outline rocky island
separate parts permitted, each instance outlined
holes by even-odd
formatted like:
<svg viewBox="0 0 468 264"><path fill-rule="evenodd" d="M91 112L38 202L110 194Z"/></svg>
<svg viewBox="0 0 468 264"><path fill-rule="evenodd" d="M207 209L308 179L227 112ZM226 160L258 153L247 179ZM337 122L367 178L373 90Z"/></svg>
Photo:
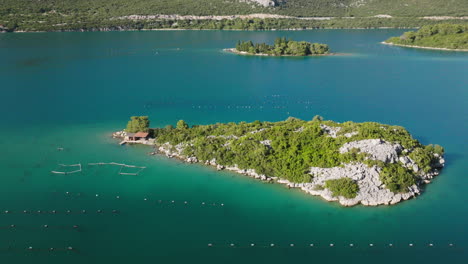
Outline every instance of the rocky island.
<svg viewBox="0 0 468 264"><path fill-rule="evenodd" d="M154 145L156 152L191 163L201 163L215 167L219 170L227 170L243 174L264 181L282 183L291 188L299 188L312 195L320 196L329 201L336 201L345 206L353 206L359 204L370 206L395 204L421 194L424 185L430 182L444 166L444 149L438 145L423 145L411 136L405 128L372 122L358 123L351 122L339 123L331 121L325 121L319 116L315 116L310 122L291 117L284 121L276 122L261 122L219 123L211 125L195 125L191 127L181 119L175 128L171 125L161 128L150 129L147 117L132 117L126 130L114 133L114 137L123 138L134 132L144 132L153 140L139 139L142 143Z"/></svg>
<svg viewBox="0 0 468 264"><path fill-rule="evenodd" d="M392 45L407 47L430 49L460 51L468 51L468 26L460 24L451 24L445 23L441 24L424 26L415 32L413 31L406 32L399 37L393 37L381 43Z"/></svg>
<svg viewBox="0 0 468 264"><path fill-rule="evenodd" d="M245 55L272 56L307 56L328 55L332 55L330 52L329 46L325 44L316 43L312 43L304 41L296 41L284 38L276 38L274 45L270 45L265 43L255 43L255 44L251 41L238 41L235 48L226 49L226 51L238 54Z"/></svg>

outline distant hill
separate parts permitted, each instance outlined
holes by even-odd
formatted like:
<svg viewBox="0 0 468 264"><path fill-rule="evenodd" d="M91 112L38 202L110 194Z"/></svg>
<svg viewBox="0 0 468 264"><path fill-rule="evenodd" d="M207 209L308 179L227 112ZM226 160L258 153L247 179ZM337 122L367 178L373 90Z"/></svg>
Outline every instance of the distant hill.
<svg viewBox="0 0 468 264"><path fill-rule="evenodd" d="M450 16L455 17L468 16L468 7L467 0L327 0L131 0L0 0L0 28L35 30L73 29L84 24L91 26L102 25L120 26L109 21L118 17L134 15L155 15L160 14L171 15L175 14L205 16L260 14L275 14L284 16L305 17L351 17L358 18L379 16L381 20L395 17L407 19L428 16ZM398 27L403 25L412 26L418 26L425 23L389 22L384 20L383 22L368 21L364 23L354 23L355 25L371 26L369 25ZM345 26L350 23L340 22L326 25ZM131 27L150 27L147 22L142 26L132 24ZM321 27L325 25L309 23L311 27ZM173 27L173 23L169 25Z"/></svg>

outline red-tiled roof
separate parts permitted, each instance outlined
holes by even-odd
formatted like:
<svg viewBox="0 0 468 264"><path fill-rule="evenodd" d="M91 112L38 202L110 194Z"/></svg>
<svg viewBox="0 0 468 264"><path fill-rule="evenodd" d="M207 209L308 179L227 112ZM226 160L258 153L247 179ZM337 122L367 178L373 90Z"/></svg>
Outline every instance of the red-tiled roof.
<svg viewBox="0 0 468 264"><path fill-rule="evenodd" d="M148 133L142 132L138 132L133 136L136 137L140 137L144 138L148 136L150 134Z"/></svg>

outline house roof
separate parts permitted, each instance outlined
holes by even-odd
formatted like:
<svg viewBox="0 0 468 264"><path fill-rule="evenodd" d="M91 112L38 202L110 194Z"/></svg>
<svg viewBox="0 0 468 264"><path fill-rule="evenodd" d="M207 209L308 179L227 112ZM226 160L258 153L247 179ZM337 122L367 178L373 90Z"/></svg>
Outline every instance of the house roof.
<svg viewBox="0 0 468 264"><path fill-rule="evenodd" d="M126 133L126 136L130 137L134 137L136 133Z"/></svg>
<svg viewBox="0 0 468 264"><path fill-rule="evenodd" d="M136 137L143 137L144 138L148 136L150 134L148 133L142 132L138 132L133 136Z"/></svg>

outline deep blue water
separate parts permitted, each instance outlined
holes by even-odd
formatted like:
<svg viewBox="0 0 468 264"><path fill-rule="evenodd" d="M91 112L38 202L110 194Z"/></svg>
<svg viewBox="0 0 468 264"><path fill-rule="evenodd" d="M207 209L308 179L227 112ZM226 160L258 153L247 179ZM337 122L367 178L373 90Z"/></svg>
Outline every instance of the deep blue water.
<svg viewBox="0 0 468 264"><path fill-rule="evenodd" d="M422 50L386 46L379 43L391 36L400 35L403 30L315 30L262 32L224 31L172 31L0 34L0 85L2 121L0 127L0 256L5 263L263 263L305 262L332 263L356 262L369 263L441 263L468 263L467 155L468 115L468 53ZM109 133L123 128L131 115L149 115L154 127L174 124L181 118L192 124L262 120L277 121L292 116L310 120L316 113L334 121L372 121L404 126L424 144L435 143L446 147L447 166L420 197L394 206L345 208L279 185L261 183L247 177L147 155L150 149L140 146L118 146ZM278 36L329 44L333 51L349 55L307 58L275 58L240 56L223 52L223 48L232 47L239 39L272 42ZM57 175L49 173L61 163L113 161L148 167L139 176L118 175L118 168L84 166L81 174Z"/></svg>

